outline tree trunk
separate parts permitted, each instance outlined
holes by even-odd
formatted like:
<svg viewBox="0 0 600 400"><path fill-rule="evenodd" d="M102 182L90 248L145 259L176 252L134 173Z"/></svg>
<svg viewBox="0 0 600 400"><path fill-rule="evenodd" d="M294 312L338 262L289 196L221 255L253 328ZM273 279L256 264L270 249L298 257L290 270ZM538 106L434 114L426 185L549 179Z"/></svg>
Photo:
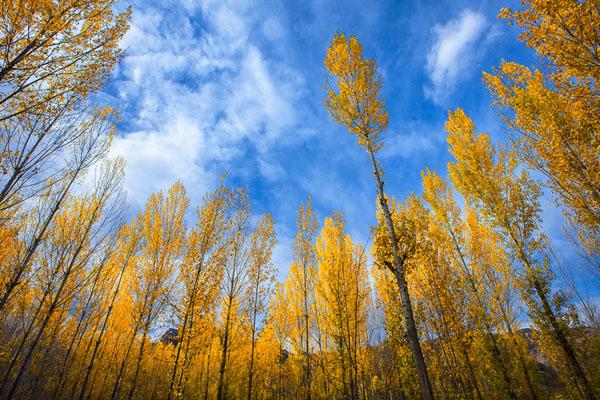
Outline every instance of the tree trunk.
<svg viewBox="0 0 600 400"><path fill-rule="evenodd" d="M27 248L25 257L18 266L16 272L6 284L2 297L0 300L0 311L1 313L9 301L11 295L15 288L19 285L20 281L39 245L42 241L45 234L52 221L59 210L78 174L74 173L69 182L60 194L50 212L46 217L41 229L34 238L30 246Z"/></svg>
<svg viewBox="0 0 600 400"><path fill-rule="evenodd" d="M373 150L370 146L368 149L372 164L374 176L376 180L379 200L386 223L392 244L392 248L394 259L394 266L391 271L394 275L397 282L400 294L403 313L406 325L407 335L419 381L422 398L425 400L429 400L433 399L433 390L429 378L421 347L419 342L418 333L411 302L406 281L404 277L404 261L400 258L398 246L398 239L396 235L387 201L383 190L384 184L374 154Z"/></svg>
<svg viewBox="0 0 600 400"><path fill-rule="evenodd" d="M32 356L49 322L56 307L65 284L69 276L69 270L65 275L57 292L52 301L45 317L41 325L35 338L29 348L8 394L6 398L10 400L14 395L21 379L28 366Z"/></svg>
<svg viewBox="0 0 600 400"><path fill-rule="evenodd" d="M252 399L253 379L254 358L255 348L255 334L253 330L252 334L251 353L249 365L249 369L248 390L247 399L250 400Z"/></svg>
<svg viewBox="0 0 600 400"><path fill-rule="evenodd" d="M311 400L311 369L310 360L309 337L309 316L308 312L307 275L307 269L304 264L304 272L303 276L304 282L304 308L305 330L305 375L306 383L305 400Z"/></svg>
<svg viewBox="0 0 600 400"><path fill-rule="evenodd" d="M223 336L222 351L220 364L218 385L217 394L217 400L224 400L225 396L224 389L224 377L226 369L226 365L228 349L229 333L229 327L231 316L231 308L233 299L229 298L228 306L225 324Z"/></svg>
<svg viewBox="0 0 600 400"><path fill-rule="evenodd" d="M261 277L260 273L262 269L259 269L257 273L254 296L253 311L252 325L251 327L252 331L251 340L251 352L249 366L248 392L247 399L252 400L253 379L254 369L254 356L255 352L256 330L256 318L258 310L259 292Z"/></svg>
<svg viewBox="0 0 600 400"><path fill-rule="evenodd" d="M98 269L95 276L92 287L84 305L82 313L78 320L76 328L72 336L59 373L59 378L53 392L51 398L54 399L61 396L64 388L71 368L77 355L77 351L90 321L86 321L87 313L90 307L97 283L104 266L104 260L102 264ZM73 357L70 356L73 352Z"/></svg>
<svg viewBox="0 0 600 400"><path fill-rule="evenodd" d="M135 391L140 370L143 359L143 354L145 345L147 338L148 332L150 325L150 316L152 311L152 306L151 306L142 336L142 339L138 356L136 366L132 383L130 390L128 394L128 399L131 400L133 397Z"/></svg>
<svg viewBox="0 0 600 400"><path fill-rule="evenodd" d="M209 387L210 379L210 370L211 358L213 339L213 332L215 331L211 331L210 340L208 351L207 359L206 374L206 381L204 389L204 393L203 400L208 400Z"/></svg>
<svg viewBox="0 0 600 400"><path fill-rule="evenodd" d="M538 400L537 394L531 378L529 369L528 369L524 355L518 343L510 321L503 306L500 304L500 309L509 335L518 354L519 364L523 372L527 387L532 400Z"/></svg>
<svg viewBox="0 0 600 400"><path fill-rule="evenodd" d="M450 234L455 249L460 259L460 263L463 267L463 271L468 278L468 285L474 294L482 313L482 318L486 333L488 337L491 347L492 357L497 367L500 371L507 391L511 400L516 400L517 398L512 387L512 383L495 337L492 330L491 324L488 317L487 311L476 284L473 276L468 266L463 253L461 249L457 238L455 232L449 224L447 227Z"/></svg>
<svg viewBox="0 0 600 400"><path fill-rule="evenodd" d="M564 353L568 363L569 363L578 383L578 387L579 389L587 400L595 400L595 396L592 388L582 368L577 359L574 351L567 339L562 328L558 322L538 279L534 279L534 287L542 303L543 311L551 326L556 340Z"/></svg>
<svg viewBox="0 0 600 400"><path fill-rule="evenodd" d="M121 269L111 300L109 307L104 318L103 324L98 337L95 342L90 361L86 369L86 374L84 379L82 385L79 396L79 400L83 400L88 382L93 368L98 350L104 334L106 330L107 325L115 303L125 271L130 259L134 252L129 253Z"/></svg>
<svg viewBox="0 0 600 400"><path fill-rule="evenodd" d="M119 391L120 381L124 372L131 350L135 341L135 338L138 332L140 319L137 323L132 333L131 338L128 345L126 353L121 363L113 388L111 395L111 400L115 400Z"/></svg>

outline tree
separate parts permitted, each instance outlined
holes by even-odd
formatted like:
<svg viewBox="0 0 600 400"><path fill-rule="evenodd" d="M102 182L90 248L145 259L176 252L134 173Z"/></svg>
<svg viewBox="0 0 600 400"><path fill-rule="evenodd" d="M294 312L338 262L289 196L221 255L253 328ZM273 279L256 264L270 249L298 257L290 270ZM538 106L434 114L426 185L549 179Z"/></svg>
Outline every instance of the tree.
<svg viewBox="0 0 600 400"><path fill-rule="evenodd" d="M382 146L380 135L387 128L388 116L384 102L380 97L381 79L377 71L375 62L364 58L362 54L362 47L356 37L346 38L344 34L334 35L325 60L325 66L335 81L335 87L329 84L327 90L328 96L325 105L334 121L346 127L351 134L356 135L358 142L369 154L377 187L379 206L384 216L392 248L393 262L386 264L396 279L400 293L408 337L418 375L422 397L426 400L434 397L418 335L417 328L405 276L404 259L399 246L399 239L394 227L387 199L384 192L384 183L382 171L374 155Z"/></svg>
<svg viewBox="0 0 600 400"><path fill-rule="evenodd" d="M190 346L196 327L208 313L216 298L222 274L221 265L224 259L226 248L224 238L225 233L227 212L230 206L231 194L225 187L221 186L213 192L205 196L204 202L196 212L198 219L196 226L189 234L185 257L180 270L180 279L183 285L180 326L178 330L178 339L168 395L170 399L173 393L178 394L185 376L187 364L189 364ZM183 347L183 360L179 377L176 376Z"/></svg>
<svg viewBox="0 0 600 400"><path fill-rule="evenodd" d="M23 237L22 251L6 265L2 265L2 273L4 285L0 298L0 313L10 303L12 295L22 282L22 278L27 275L39 245L44 241L47 231L60 211L72 188L84 174L92 168L97 162L105 157L109 148L111 135L115 128L105 112L97 112L87 118L79 125L73 128L78 132L69 147L64 149L66 157L64 161L64 178L57 184L46 187L40 195L36 197L37 206L27 209L25 216L29 221L27 228L20 232Z"/></svg>
<svg viewBox="0 0 600 400"><path fill-rule="evenodd" d="M451 153L456 160L448 165L453 184L490 222L501 234L514 259L518 261L523 268L523 273L520 277L524 298L535 315L542 323L542 327L548 329L563 353L565 361L576 380L576 385L589 400L595 398L592 388L565 333L563 325L552 308L549 296L551 277L547 263L541 263L536 256L545 246L545 238L537 232L540 219L540 190L525 171L515 172L516 164L512 155L502 152L497 153L490 141L489 135L475 134L475 126L463 110L459 109L450 114L446 126ZM533 298L529 294L530 289L533 293ZM532 302L535 297L539 303Z"/></svg>
<svg viewBox="0 0 600 400"><path fill-rule="evenodd" d="M53 220L36 261L39 273L35 275L34 286L39 290L40 298L30 322L13 354L10 364L5 372L0 391L4 390L9 381L13 368L20 365L9 389L5 394L8 399L15 396L21 380L28 369L33 356L49 326L55 321L57 330L73 300L82 289L90 276L94 276L97 269L104 267L106 258L101 255L112 247L111 225L117 212L119 188L122 172L117 165L115 169L107 168L97 181L93 191L87 195L79 197L67 197L66 202L67 206ZM93 267L88 270L90 263Z"/></svg>
<svg viewBox="0 0 600 400"><path fill-rule="evenodd" d="M311 363L311 334L315 320L311 316L314 302L316 279L317 279L316 262L314 250L314 242L318 227L318 222L312 208L312 201L309 196L306 204L299 207L296 216L297 230L294 247L294 261L291 266L286 283L286 290L290 303L291 324L292 328L291 333L292 343L297 353L302 355L303 361L303 367L302 382L305 400L310 400L312 396L313 367Z"/></svg>
<svg viewBox="0 0 600 400"><path fill-rule="evenodd" d="M252 237L252 263L249 270L249 284L247 294L248 307L250 315L251 345L248 376L248 391L247 396L248 400L252 400L253 390L253 385L256 341L258 337L259 323L258 318L266 313L266 308L272 289L272 285L275 278L275 270L271 262L272 251L276 241L272 218L267 213L259 223L257 228Z"/></svg>
<svg viewBox="0 0 600 400"><path fill-rule="evenodd" d="M184 218L189 202L184 189L180 183L176 183L169 190L167 196L160 192L151 196L144 211L137 219L142 233L141 244L141 252L134 267L132 287L133 311L134 328L124 357L113 387L111 396L114 400L118 394L123 373L130 353L137 336L141 333L140 343L135 363L132 381L127 398L132 399L135 392L150 328L164 310L170 295L174 281L176 269L181 260L186 231L184 222Z"/></svg>
<svg viewBox="0 0 600 400"><path fill-rule="evenodd" d="M122 291L123 282L127 272L135 262L135 257L139 250L140 234L141 233L134 219L129 225L122 226L119 233L119 240L114 261L113 261L118 269L112 288L112 294L103 318L99 331L95 340L93 334L89 344L93 348L89 361L85 369L85 373L79 394L79 400L83 400L86 394L87 386L94 368L99 351L108 327L108 323L117 302L117 298Z"/></svg>
<svg viewBox="0 0 600 400"><path fill-rule="evenodd" d="M0 39L0 163L0 210L11 208L38 194L46 187L69 179L69 171L61 161L63 155L85 130L80 128L94 111L87 98L106 80L123 53L118 45L128 28L129 10L117 15L113 13L114 0L69 0L58 2L30 0L1 0L2 35Z"/></svg>
<svg viewBox="0 0 600 400"><path fill-rule="evenodd" d="M577 237L591 255L597 255L600 250L600 163L598 156L600 141L598 117L600 113L600 53L597 48L600 41L600 11L595 1L564 0L554 2L529 0L524 2L525 8L520 11L502 10L501 15L524 29L519 38L537 51L546 67L544 71L529 68L514 62L503 62L500 68L484 75L484 80L513 135L513 141L522 160L543 174L549 187L553 190L564 207L568 222L575 225ZM596 274L600 273L595 262Z"/></svg>
<svg viewBox="0 0 600 400"><path fill-rule="evenodd" d="M333 371L334 383L339 393L343 398L360 399L360 379L364 367L361 363L360 350L366 346L367 330L367 313L369 302L368 272L366 268L366 258L362 246L354 244L349 236L344 232L345 222L338 213L331 218L326 218L320 235L317 239L316 248L319 276L316 286L316 301L328 313L323 322L323 329L327 341L331 342L331 347L338 355L327 367Z"/></svg>
<svg viewBox="0 0 600 400"><path fill-rule="evenodd" d="M520 390L522 396L528 396L532 399L539 398L539 389L536 384L539 378L528 350L528 344L517 330L518 300L517 288L511 282L518 281L519 277L515 272L501 238L481 217L475 210L467 210L464 227L464 241L465 249L471 261L471 269L478 278L480 288L487 301L486 315L480 317L484 321L487 317L497 325L496 331L508 336L508 340L503 343L508 351L507 359L503 366L516 378L512 380L515 390ZM522 372L520 377L524 385L519 386L517 380L519 376L518 371Z"/></svg>
<svg viewBox="0 0 600 400"><path fill-rule="evenodd" d="M498 271L486 263L490 253L482 254L478 253L480 246L468 246L468 238L477 240L477 237L469 236L464 232L472 233L461 219L461 213L453 197L451 190L445 182L432 171L428 170L422 174L424 191L423 196L433 210L435 219L441 226L443 234L444 250L450 254L456 266L456 275L461 277L466 284L466 289L472 297L473 307L475 314L471 316L476 324L480 324L486 335L488 346L492 356L495 368L500 371L504 383L503 388L511 398L516 398L513 388L513 384L505 361L502 356L501 347L496 337L495 330L498 325L493 312L493 306L490 302L488 292L494 297L496 286L484 286L485 276L494 276ZM522 366L524 370L530 396L533 400L537 398L529 372L523 361ZM474 213L469 213L471 224L476 223Z"/></svg>
<svg viewBox="0 0 600 400"><path fill-rule="evenodd" d="M290 320L290 314L288 310L288 298L286 294L286 286L278 282L275 287L275 292L270 301L269 310L270 321L275 339L278 345L277 370L276 385L277 399L282 399L286 398L286 393L284 385L284 378L289 375L289 371L286 371L287 353L286 347L290 334L291 327Z"/></svg>
<svg viewBox="0 0 600 400"><path fill-rule="evenodd" d="M228 222L227 237L228 242L220 291L220 306L219 337L221 344L221 350L217 389L217 399L221 400L228 397L227 376L227 366L231 359L235 328L239 331L249 328L251 338L256 340L256 325L248 322L247 295L256 293L256 287L250 288L251 281L255 286L258 281L258 290L264 290L265 280L269 275L267 271L274 242L274 235L272 222L269 216L265 216L254 230L251 224L251 210L246 192L240 189L234 194L231 220ZM251 355L246 360L253 359ZM259 271L264 275L258 276ZM261 305L251 301L252 304ZM256 319L257 312L253 315Z"/></svg>

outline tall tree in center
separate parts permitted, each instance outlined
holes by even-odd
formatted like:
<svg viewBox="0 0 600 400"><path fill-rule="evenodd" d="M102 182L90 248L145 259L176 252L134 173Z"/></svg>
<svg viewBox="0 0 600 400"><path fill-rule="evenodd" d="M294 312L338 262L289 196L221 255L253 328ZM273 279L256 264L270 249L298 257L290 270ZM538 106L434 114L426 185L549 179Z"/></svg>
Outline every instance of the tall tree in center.
<svg viewBox="0 0 600 400"><path fill-rule="evenodd" d="M386 265L394 276L399 288L408 339L418 376L422 397L426 399L433 399L433 393L422 351L419 341L417 329L407 283L405 277L405 258L399 244L399 238L395 230L384 189L383 172L374 154L383 146L379 135L386 129L388 121L388 113L380 93L382 82L375 62L362 56L362 47L357 38L353 36L348 39L344 34L337 34L333 39L324 62L334 81L333 85L328 85L325 105L334 121L346 127L350 133L357 136L358 144L368 152L372 165L378 193L378 201L385 220L392 250L393 262Z"/></svg>

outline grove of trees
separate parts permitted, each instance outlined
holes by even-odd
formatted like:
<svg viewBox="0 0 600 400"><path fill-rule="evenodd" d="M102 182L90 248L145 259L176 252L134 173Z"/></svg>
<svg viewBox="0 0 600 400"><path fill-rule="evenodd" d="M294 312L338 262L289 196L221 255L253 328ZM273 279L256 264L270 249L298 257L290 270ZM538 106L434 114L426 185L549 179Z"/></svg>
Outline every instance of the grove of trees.
<svg viewBox="0 0 600 400"><path fill-rule="evenodd" d="M500 17L521 28L520 39L539 55L540 70L506 60L482 77L508 132L508 143L494 143L460 108L449 112L445 127L450 155L447 177L427 168L422 173L422 187L404 199L395 198L386 187L378 152L384 145L388 116L376 62L365 57L357 37L335 34L325 56L326 83L325 106L333 120L354 136L372 165L377 224L372 229L370 243L359 243L347 233L345 215L316 216L310 197L298 207L292 264L281 283L272 256L277 241L273 217L253 213L247 189L230 186L226 177L196 205L191 203L181 182L151 196L135 218L125 219L124 161L107 157L117 120L112 109L96 107L91 99L125 53L118 45L127 31L131 10L115 13L113 0L0 0L0 399L391 399L596 399L600 397L600 312L574 282L557 291L556 274L584 276L588 284L600 288L600 4L598 0L524 0L521 10L502 9ZM565 217L564 229L579 254L563 261L542 229L542 193L550 193Z"/></svg>

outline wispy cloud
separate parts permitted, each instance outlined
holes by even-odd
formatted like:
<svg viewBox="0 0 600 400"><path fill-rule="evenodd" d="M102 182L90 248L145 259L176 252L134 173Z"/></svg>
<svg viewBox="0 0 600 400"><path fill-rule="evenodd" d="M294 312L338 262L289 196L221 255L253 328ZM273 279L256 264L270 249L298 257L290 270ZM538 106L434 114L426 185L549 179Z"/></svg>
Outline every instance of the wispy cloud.
<svg viewBox="0 0 600 400"><path fill-rule="evenodd" d="M381 156L385 158L400 157L404 159L418 158L425 154L429 154L437 148L443 141L443 135L439 135L437 129L423 126L419 128L412 130L407 134L396 134L386 139L385 144L381 152Z"/></svg>
<svg viewBox="0 0 600 400"><path fill-rule="evenodd" d="M459 82L466 79L465 74L469 73L475 63L482 55L486 48L486 34L491 33L490 24L483 14L466 8L457 19L451 20L444 24L435 25L433 29L435 40L427 55L427 63L426 68L430 82L424 88L426 96L437 103L443 103L452 92Z"/></svg>
<svg viewBox="0 0 600 400"><path fill-rule="evenodd" d="M180 179L196 199L214 183L218 174L225 170L222 163L231 163L249 151L256 151L255 169L271 180L281 177L281 169L275 160L268 160L270 146L300 120L297 102L305 84L299 73L262 53L260 41L252 36L261 19L250 2L234 4L226 1L206 1L176 8L148 1L137 4L130 30L124 41L127 53L112 84L112 90L125 122L120 136L114 141L113 152L127 160L126 183L130 199L139 204L152 192L166 187ZM276 16L270 16L268 30L273 38L278 38Z"/></svg>

